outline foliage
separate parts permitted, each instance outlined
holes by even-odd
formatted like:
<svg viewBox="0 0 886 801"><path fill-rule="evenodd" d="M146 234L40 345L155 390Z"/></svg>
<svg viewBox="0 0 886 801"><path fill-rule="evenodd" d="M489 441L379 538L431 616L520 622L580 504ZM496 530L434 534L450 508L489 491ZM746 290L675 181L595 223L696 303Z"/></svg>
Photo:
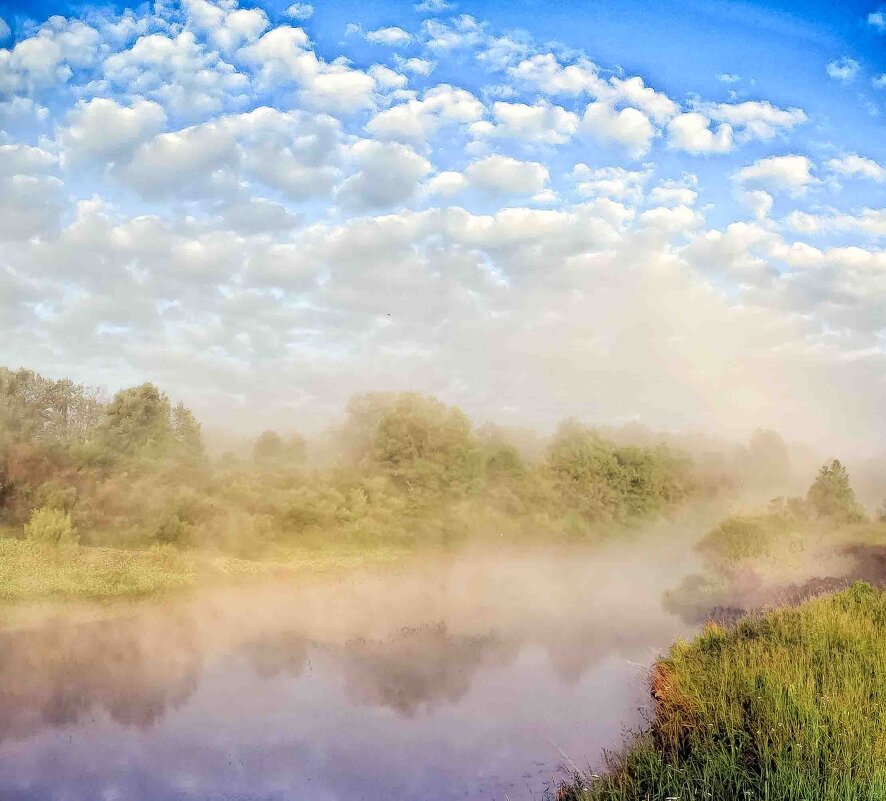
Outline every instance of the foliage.
<svg viewBox="0 0 886 801"><path fill-rule="evenodd" d="M149 383L121 390L106 404L97 393L65 381L54 382L27 371L1 373L3 394L0 421L0 524L22 527L35 507L67 513L85 545L142 548L154 546L209 549L258 558L282 546L310 541L412 545L455 542L466 537L500 536L503 532L538 539L591 538L675 508L698 487L690 461L661 446L617 446L576 422L563 425L546 451L533 437L489 424L477 431L462 410L418 393L372 393L355 397L348 406L345 422L331 439L338 447L324 465L307 462L308 445L300 435L265 431L254 441L250 460L231 455L213 462L206 455L199 422L182 403L174 404L159 388Z"/></svg>
<svg viewBox="0 0 886 801"><path fill-rule="evenodd" d="M807 502L818 517L827 518L840 522L862 522L865 518L864 511L858 503L849 481L848 472L839 460L834 459L831 463L823 465L807 494Z"/></svg>
<svg viewBox="0 0 886 801"><path fill-rule="evenodd" d="M483 466L470 421L462 411L420 394L408 393L373 393L356 397L348 404L346 430L352 439L357 463L362 466L378 470L392 478L396 484L412 492L470 492L479 488L483 474Z"/></svg>
<svg viewBox="0 0 886 801"><path fill-rule="evenodd" d="M690 646L679 641L652 672L651 688L656 710L650 725L623 753L609 757L610 771L602 779L580 776L559 794L562 801L635 801L639 799L766 799L784 801L864 801L886 798L886 729L882 724L882 711L886 706L886 684L881 677L886 658L886 596L861 583L844 592L758 617L746 618L729 630L710 623Z"/></svg>
<svg viewBox="0 0 886 801"><path fill-rule="evenodd" d="M62 546L73 545L77 543L78 537L72 522L70 513L62 510L50 507L43 507L33 510L29 519L24 527L25 538L31 541L56 546Z"/></svg>
<svg viewBox="0 0 886 801"><path fill-rule="evenodd" d="M304 464L306 456L306 441L299 434L291 435L286 441L275 432L266 429L255 441L252 452L253 460L257 465L264 468L298 467Z"/></svg>
<svg viewBox="0 0 886 801"><path fill-rule="evenodd" d="M693 491L688 464L672 455L666 448L651 449L632 446L617 447L605 442L596 432L574 421L567 421L560 426L548 451L547 461L558 488L569 504L588 520L622 521L628 518L648 516L686 499Z"/></svg>

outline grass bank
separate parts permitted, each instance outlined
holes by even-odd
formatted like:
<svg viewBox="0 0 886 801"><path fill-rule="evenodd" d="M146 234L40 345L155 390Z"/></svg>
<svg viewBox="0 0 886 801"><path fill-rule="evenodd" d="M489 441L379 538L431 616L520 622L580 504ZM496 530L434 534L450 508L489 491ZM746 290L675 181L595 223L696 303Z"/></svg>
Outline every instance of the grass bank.
<svg viewBox="0 0 886 801"><path fill-rule="evenodd" d="M369 546L344 543L280 548L262 560L247 560L206 551L177 549L169 546L140 550L79 546L63 548L12 538L0 539L0 604L8 604L53 600L102 600L153 596L210 583L234 582L256 577L315 572L390 562L404 557L409 551L390 545Z"/></svg>
<svg viewBox="0 0 886 801"><path fill-rule="evenodd" d="M886 595L861 582L848 590L760 616L745 618L728 630L710 623L692 643L679 642L652 668L651 691L656 704L649 726L621 753L609 756L608 772L602 777L580 776L559 791L563 801L637 801L755 799L789 801L882 801L886 794Z"/></svg>

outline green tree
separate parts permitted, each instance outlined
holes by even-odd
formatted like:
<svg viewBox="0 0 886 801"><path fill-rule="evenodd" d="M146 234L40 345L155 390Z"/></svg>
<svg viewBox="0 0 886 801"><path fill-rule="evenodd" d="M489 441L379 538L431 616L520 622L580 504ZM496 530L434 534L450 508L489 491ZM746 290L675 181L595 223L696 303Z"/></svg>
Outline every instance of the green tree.
<svg viewBox="0 0 886 801"><path fill-rule="evenodd" d="M194 460L202 460L205 454L200 424L189 409L180 402L171 410L170 427L172 438L175 443L180 454L186 458Z"/></svg>
<svg viewBox="0 0 886 801"><path fill-rule="evenodd" d="M858 522L865 519L865 513L857 501L850 483L848 471L839 460L835 459L822 467L809 489L807 495L807 502L818 517L831 519L837 522Z"/></svg>
<svg viewBox="0 0 886 801"><path fill-rule="evenodd" d="M379 470L410 491L448 492L463 493L477 489L482 481L483 467L481 453L473 434L471 422L459 408L444 404L435 398L412 392L397 393L372 393L356 397L349 403L346 434L358 463L363 466Z"/></svg>
<svg viewBox="0 0 886 801"><path fill-rule="evenodd" d="M139 386L120 390L106 409L102 433L105 442L109 448L121 454L159 456L170 445L172 434L170 418L171 411L168 397L150 382Z"/></svg>
<svg viewBox="0 0 886 801"><path fill-rule="evenodd" d="M268 466L276 463L280 461L285 450L285 446L281 437L275 432L270 430L266 430L259 435L254 444L252 454L254 462L259 465Z"/></svg>
<svg viewBox="0 0 886 801"><path fill-rule="evenodd" d="M33 510L28 521L24 527L24 534L27 540L58 546L75 545L79 538L73 526L70 513L63 510L50 507L41 507Z"/></svg>

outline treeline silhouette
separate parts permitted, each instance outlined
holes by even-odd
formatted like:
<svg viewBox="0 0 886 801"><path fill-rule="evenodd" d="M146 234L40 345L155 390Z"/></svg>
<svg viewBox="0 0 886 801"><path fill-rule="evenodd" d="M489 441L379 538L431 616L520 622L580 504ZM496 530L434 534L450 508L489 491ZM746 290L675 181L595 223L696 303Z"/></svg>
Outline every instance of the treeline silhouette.
<svg viewBox="0 0 886 801"><path fill-rule="evenodd" d="M29 370L0 368L0 522L5 534L53 542L142 548L152 544L209 547L244 556L259 556L278 543L335 537L360 542L444 543L483 534L559 538L589 538L670 512L690 501L734 489L746 482L748 470L720 459L712 470L710 455L700 459L645 431L640 444L613 438L573 420L564 421L552 436L528 446L524 434L490 424L477 428L460 409L415 392L371 393L352 398L343 421L314 442L268 430L256 439L250 453L208 457L199 423L190 410L149 383L121 390L111 398L68 380L51 380ZM784 472L788 462L783 442L771 432L759 435L743 453L767 450L767 463Z"/></svg>

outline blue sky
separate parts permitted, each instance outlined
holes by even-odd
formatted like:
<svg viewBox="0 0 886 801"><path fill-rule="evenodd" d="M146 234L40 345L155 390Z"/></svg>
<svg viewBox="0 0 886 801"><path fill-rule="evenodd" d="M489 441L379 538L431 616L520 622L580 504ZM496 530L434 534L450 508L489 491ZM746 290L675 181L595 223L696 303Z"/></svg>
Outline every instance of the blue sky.
<svg viewBox="0 0 886 801"><path fill-rule="evenodd" d="M418 389L460 405L474 417L548 428L572 414L593 423L640 422L667 429L709 428L739 437L761 424L856 452L881 448L886 314L886 136L886 5L855 3L597 2L242 3L231 0L190 0L133 6L0 2L0 320L0 361L109 387L153 379L212 423L317 430L337 415L351 393L380 389Z"/></svg>

